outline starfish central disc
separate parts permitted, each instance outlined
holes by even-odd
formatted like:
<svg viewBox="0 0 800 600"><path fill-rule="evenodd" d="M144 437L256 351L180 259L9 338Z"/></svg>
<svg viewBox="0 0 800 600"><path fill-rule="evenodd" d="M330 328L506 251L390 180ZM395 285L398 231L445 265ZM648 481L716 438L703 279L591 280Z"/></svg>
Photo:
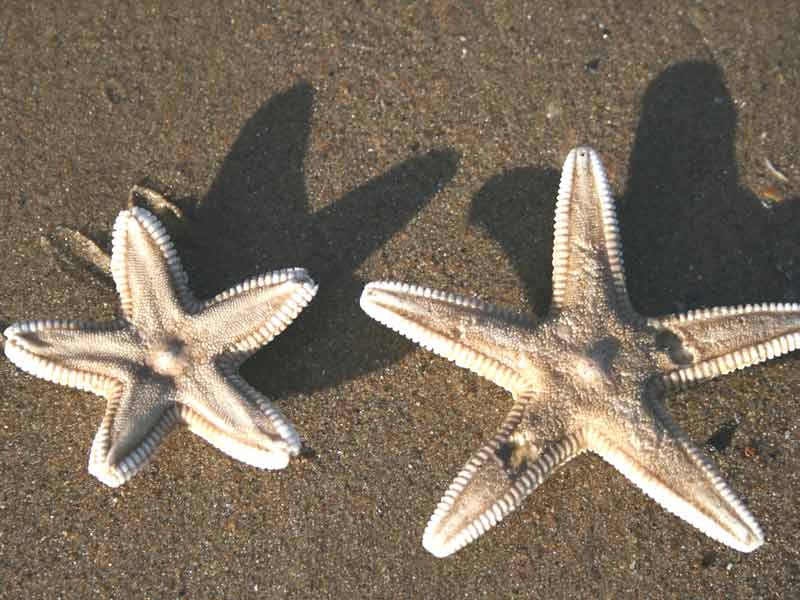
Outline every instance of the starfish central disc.
<svg viewBox="0 0 800 600"><path fill-rule="evenodd" d="M153 371L161 375L172 377L176 377L180 375L189 367L191 360L187 345L181 340L177 338L165 338L152 346L148 363Z"/></svg>
<svg viewBox="0 0 800 600"><path fill-rule="evenodd" d="M581 382L587 387L591 388L598 392L603 391L610 386L609 378L603 367L598 361L591 358L576 355L569 357L572 361L569 364L570 369L575 378Z"/></svg>

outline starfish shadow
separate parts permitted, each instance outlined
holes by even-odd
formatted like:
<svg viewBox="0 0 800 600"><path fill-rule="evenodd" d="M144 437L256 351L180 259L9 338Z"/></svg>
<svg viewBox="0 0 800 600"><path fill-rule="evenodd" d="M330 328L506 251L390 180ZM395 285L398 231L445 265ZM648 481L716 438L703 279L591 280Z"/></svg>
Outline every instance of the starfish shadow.
<svg viewBox="0 0 800 600"><path fill-rule="evenodd" d="M647 87L642 104L642 113L630 159L630 177L618 205L629 293L642 314L652 316L702 306L800 299L800 244L795 231L800 203L792 198L767 209L756 195L739 185L734 151L736 111L718 66L705 62L684 62L668 68ZM524 167L494 177L474 196L469 221L485 228L505 250L527 290L531 305L540 313L547 307L551 293L552 221L560 173L550 168Z"/></svg>
<svg viewBox="0 0 800 600"><path fill-rule="evenodd" d="M304 81L264 103L246 122L205 198L189 209L190 227L177 228L176 242L181 244L192 287L200 298L209 296L259 272L294 266L305 267L320 286L317 296L288 331L271 342L267 351L262 351L245 363L241 372L248 381L275 399L294 393L306 393L347 380L395 360L409 349L389 342L390 333L377 330L360 313L357 299L364 284L353 274L360 264L415 215L454 175L459 157L452 150L435 150L406 160L314 213L309 212L304 176L304 160L307 149L314 90ZM387 344L375 343L375 336L387 337Z"/></svg>
<svg viewBox="0 0 800 600"><path fill-rule="evenodd" d="M552 293L552 261L542 259L552 253L553 237L553 217L560 175L559 171L549 168L519 167L491 178L474 196L469 217L471 222L481 225L495 239L499 242L507 256L511 258L516 272L526 288L531 310L542 315L549 305Z"/></svg>
<svg viewBox="0 0 800 600"><path fill-rule="evenodd" d="M641 117L630 159L630 174L621 204L620 216L630 291L635 306L639 298L645 301L650 315L707 306L800 299L800 246L796 234L800 206L794 198L767 209L755 193L739 184L735 153L736 109L718 65L706 62L684 62L668 68L648 86L643 100Z"/></svg>

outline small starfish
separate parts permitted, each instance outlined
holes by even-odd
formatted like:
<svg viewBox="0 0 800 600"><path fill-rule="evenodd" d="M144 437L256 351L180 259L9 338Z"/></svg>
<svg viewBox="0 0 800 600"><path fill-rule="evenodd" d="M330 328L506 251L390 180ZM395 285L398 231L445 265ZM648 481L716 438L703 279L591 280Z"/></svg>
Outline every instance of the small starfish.
<svg viewBox="0 0 800 600"><path fill-rule="evenodd" d="M553 260L553 296L549 314L538 324L531 318L472 299L400 283L374 282L365 286L360 305L370 316L428 349L512 392L514 405L494 438L472 456L440 501L423 535L423 546L439 558L455 552L501 521L557 468L587 449L600 455L658 503L709 536L740 551L749 552L763 544L763 534L755 520L710 462L669 417L660 400L665 390L728 373L792 351L800 345L800 304L764 304L694 310L683 314L648 319L634 312L626 290L617 218L602 163L593 149L582 147L570 151L563 168L556 209Z"/></svg>
<svg viewBox="0 0 800 600"><path fill-rule="evenodd" d="M13 324L5 330L5 354L19 369L52 382L92 392L107 399L107 410L90 452L89 472L109 486L120 486L147 464L168 430L179 422L233 458L260 468L279 469L288 465L289 457L299 454L300 440L288 421L262 395L243 380L236 371L244 360L283 331L310 301L318 288L303 269L284 269L249 279L205 302L197 301L188 287L188 280L172 243L162 224L149 211L137 207L121 212L115 221L110 268L121 301L122 319L106 324L75 321L28 321Z"/></svg>

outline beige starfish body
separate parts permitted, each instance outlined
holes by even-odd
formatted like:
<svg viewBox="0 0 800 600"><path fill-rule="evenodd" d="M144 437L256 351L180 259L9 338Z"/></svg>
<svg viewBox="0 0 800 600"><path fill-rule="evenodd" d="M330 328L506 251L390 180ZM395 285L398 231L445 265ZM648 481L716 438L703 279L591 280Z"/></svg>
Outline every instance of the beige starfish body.
<svg viewBox="0 0 800 600"><path fill-rule="evenodd" d="M135 207L122 212L115 221L110 268L121 300L122 319L108 324L53 320L19 322L6 329L5 355L22 370L52 382L92 392L106 398L108 407L91 449L89 471L108 486L119 486L133 476L148 462L167 431L179 422L233 458L260 468L280 469L300 450L300 440L290 424L271 403L237 374L240 363L284 330L315 295L317 287L303 269L285 269L252 278L204 303L196 300L188 287L188 280L171 241L162 224L148 211Z"/></svg>
<svg viewBox="0 0 800 600"><path fill-rule="evenodd" d="M659 399L666 389L733 371L791 351L800 345L800 304L767 304L693 311L663 318L647 319L635 313L627 296L616 213L602 164L593 149L582 147L570 151L563 168L556 210L553 261L553 300L548 314L541 322L476 300L400 283L374 282L365 286L360 305L373 318L427 348L511 391L515 404L494 438L471 457L440 501L424 532L423 545L436 556L447 556L479 537L516 508L550 473L581 452L591 450L604 458L658 503L714 539L746 553L763 544L763 535L756 521L720 476L715 467L667 415Z"/></svg>

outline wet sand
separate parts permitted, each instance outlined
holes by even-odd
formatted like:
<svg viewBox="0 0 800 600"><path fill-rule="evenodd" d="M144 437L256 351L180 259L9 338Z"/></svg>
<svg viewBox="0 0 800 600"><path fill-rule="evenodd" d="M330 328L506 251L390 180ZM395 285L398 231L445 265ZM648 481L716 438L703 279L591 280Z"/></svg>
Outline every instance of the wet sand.
<svg viewBox="0 0 800 600"><path fill-rule="evenodd" d="M668 9L640 10L637 3L434 3L428 6L315 3L219 8L211 1L178 11L155 4L80 3L70 9L10 1L0 12L0 325L29 317L112 319L118 306L108 282L50 249L60 226L75 228L107 248L113 221L134 183L152 185L185 208L185 220L166 219L198 297L210 296L250 275L280 267L305 266L322 286L315 300L290 329L246 363L242 373L292 421L309 450L281 472L265 472L237 463L182 429L169 437L151 466L118 490L107 488L86 473L89 448L105 406L99 398L24 375L3 359L0 363L0 596L12 598L527 597L778 598L800 594L800 518L798 512L800 353L668 396L670 413L711 456L765 529L767 544L748 556L723 547L661 509L596 456L584 454L551 478L499 527L452 557L437 561L420 546L423 529L442 493L472 452L494 432L512 403L505 392L391 334L360 311L356 301L365 281L396 278L543 314L550 299L552 224L558 173L567 150L578 143L594 145L605 161L618 203L631 298L640 313L654 315L702 306L800 299L800 9L796 2L678 2ZM766 158L790 179L785 185L769 174Z"/></svg>

